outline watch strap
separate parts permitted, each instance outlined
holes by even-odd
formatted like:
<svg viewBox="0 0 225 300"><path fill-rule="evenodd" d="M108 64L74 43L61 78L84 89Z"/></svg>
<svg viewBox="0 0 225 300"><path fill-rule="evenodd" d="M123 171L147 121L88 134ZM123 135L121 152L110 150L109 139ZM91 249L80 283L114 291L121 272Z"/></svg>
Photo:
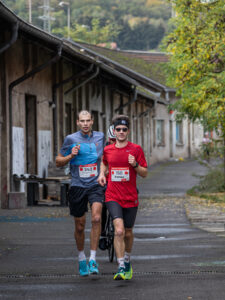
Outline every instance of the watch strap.
<svg viewBox="0 0 225 300"><path fill-rule="evenodd" d="M137 161L136 164L133 168L137 168L139 165Z"/></svg>

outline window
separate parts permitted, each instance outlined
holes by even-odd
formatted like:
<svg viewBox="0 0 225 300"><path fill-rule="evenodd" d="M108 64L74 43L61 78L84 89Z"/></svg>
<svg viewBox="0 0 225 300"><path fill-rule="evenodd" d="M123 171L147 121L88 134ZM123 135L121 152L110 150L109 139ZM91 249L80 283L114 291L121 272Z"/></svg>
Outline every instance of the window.
<svg viewBox="0 0 225 300"><path fill-rule="evenodd" d="M182 122L176 122L176 143L179 144L183 144L183 129Z"/></svg>
<svg viewBox="0 0 225 300"><path fill-rule="evenodd" d="M164 145L164 120L157 120L156 123L156 144L159 145Z"/></svg>

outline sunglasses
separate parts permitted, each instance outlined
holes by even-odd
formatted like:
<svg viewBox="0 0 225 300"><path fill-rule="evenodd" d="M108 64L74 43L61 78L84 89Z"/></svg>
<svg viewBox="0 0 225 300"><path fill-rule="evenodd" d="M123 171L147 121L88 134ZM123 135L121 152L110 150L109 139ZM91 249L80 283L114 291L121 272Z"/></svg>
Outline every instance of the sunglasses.
<svg viewBox="0 0 225 300"><path fill-rule="evenodd" d="M128 131L128 128L115 128L116 131L119 132L121 131L126 132Z"/></svg>

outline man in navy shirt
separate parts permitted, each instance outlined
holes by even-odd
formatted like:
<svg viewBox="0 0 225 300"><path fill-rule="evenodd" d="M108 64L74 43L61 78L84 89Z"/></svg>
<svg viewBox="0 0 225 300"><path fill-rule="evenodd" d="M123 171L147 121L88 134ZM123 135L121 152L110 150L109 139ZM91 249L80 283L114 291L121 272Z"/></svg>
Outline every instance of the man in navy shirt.
<svg viewBox="0 0 225 300"><path fill-rule="evenodd" d="M78 114L77 124L80 129L80 131L71 134L66 137L62 146L60 152L56 158L56 166L61 167L69 163L72 177L69 193L69 200L70 214L74 217L75 227L75 231L74 235L78 251L79 269L80 276L86 276L90 274L99 274L98 265L96 262L96 252L99 240L101 228L101 219L102 203L104 199L104 189L98 184L97 179L99 174L101 158L105 141L104 140L104 134L96 131L92 131L92 126L94 121L90 112L83 110ZM85 232L84 234L86 219L85 214L88 210L88 203L91 205L91 211L92 225L90 239L90 255L89 262L87 265L84 250Z"/></svg>

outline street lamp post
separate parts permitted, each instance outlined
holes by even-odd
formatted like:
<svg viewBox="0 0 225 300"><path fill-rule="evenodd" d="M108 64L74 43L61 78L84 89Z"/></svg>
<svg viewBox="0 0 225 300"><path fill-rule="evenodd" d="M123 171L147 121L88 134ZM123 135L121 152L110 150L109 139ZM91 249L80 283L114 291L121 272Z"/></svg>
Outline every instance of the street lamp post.
<svg viewBox="0 0 225 300"><path fill-rule="evenodd" d="M67 37L69 40L70 36L70 4L69 2L65 2L63 1L59 3L59 7L60 6L62 7L67 6L67 23L68 33Z"/></svg>

